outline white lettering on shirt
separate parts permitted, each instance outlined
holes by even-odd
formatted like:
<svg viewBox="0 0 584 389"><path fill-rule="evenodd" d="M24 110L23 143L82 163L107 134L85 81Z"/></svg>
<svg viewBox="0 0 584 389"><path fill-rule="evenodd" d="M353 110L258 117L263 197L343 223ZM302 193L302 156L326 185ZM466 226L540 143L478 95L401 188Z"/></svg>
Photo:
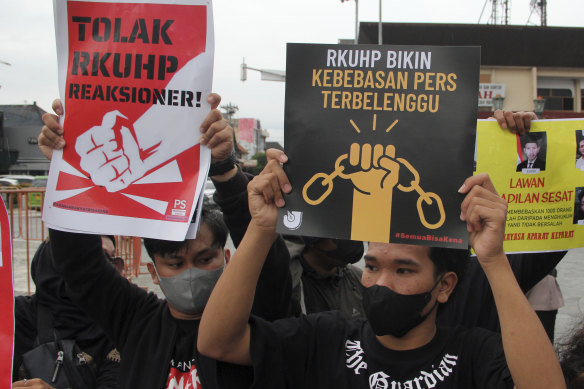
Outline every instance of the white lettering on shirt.
<svg viewBox="0 0 584 389"><path fill-rule="evenodd" d="M346 357L347 355L346 365L348 368L353 369L356 375L359 375L361 369L367 369L367 363L363 359L364 350L361 347L360 341L355 341L347 340L345 344L346 350Z"/></svg>
<svg viewBox="0 0 584 389"><path fill-rule="evenodd" d="M380 371L373 373L369 375L369 385L370 389L436 389L440 388L440 383L442 382L453 373L457 364L458 356L445 353L437 367L431 366L431 371L421 370L418 376L406 381L398 381L389 379L390 377L386 372ZM346 340L345 346L346 354L346 367L353 370L355 375L360 375L362 370L367 370L367 364L364 360L365 353L361 346L361 341Z"/></svg>

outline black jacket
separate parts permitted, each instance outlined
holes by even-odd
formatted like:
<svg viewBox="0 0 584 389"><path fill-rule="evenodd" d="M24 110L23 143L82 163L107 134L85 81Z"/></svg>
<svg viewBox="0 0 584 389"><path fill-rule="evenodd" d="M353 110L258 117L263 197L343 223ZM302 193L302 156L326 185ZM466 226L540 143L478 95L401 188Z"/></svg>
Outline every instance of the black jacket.
<svg viewBox="0 0 584 389"><path fill-rule="evenodd" d="M437 323L442 326L452 326L461 325L468 328L479 327L500 333L500 325L493 295L487 278L476 257L471 257L466 265L463 276L456 288L455 293L446 304L440 306L437 317ZM509 254L508 258L515 276L521 289L525 293L552 271L565 255L566 251L529 253L519 254Z"/></svg>
<svg viewBox="0 0 584 389"><path fill-rule="evenodd" d="M19 296L15 298L15 324L13 370L13 382L22 378L19 373L22 362L22 354L33 349L37 344L37 340L43 342L52 340L52 327L61 339L71 339L75 340L80 349L92 357L96 367L97 388L101 389L117 387L119 367L119 355L113 344L104 333L86 313L76 304L72 301L71 294L63 280L54 268L50 243L43 242L38 248L31 263L31 276L36 286L36 293L31 296ZM48 313L46 322L39 321L38 309L43 309ZM46 336L50 335L50 339L39 339L39 325L45 326L40 332ZM46 363L54 363L53 360Z"/></svg>

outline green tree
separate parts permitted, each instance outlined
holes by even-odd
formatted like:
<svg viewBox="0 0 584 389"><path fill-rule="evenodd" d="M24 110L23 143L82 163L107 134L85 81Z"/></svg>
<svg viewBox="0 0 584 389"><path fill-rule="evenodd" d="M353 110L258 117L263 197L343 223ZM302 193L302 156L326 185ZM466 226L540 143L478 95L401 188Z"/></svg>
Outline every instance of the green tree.
<svg viewBox="0 0 584 389"><path fill-rule="evenodd" d="M250 173L257 175L262 171L265 166L267 162L266 154L263 152L259 152L255 154L250 158L257 161L257 166L253 167L249 169Z"/></svg>

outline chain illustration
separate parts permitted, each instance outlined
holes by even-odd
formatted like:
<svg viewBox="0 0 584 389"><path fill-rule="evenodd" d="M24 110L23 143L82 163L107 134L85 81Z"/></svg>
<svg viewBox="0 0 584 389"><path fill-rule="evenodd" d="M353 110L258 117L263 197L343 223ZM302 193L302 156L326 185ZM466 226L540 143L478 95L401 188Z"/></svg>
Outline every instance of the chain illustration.
<svg viewBox="0 0 584 389"><path fill-rule="evenodd" d="M417 208L420 220L425 227L431 229L439 228L445 222L445 214L443 204L439 196L432 192L426 192L420 187L419 183L420 179L418 171L406 160L402 158L397 158L397 160L411 172L414 178L410 183L410 187L405 187L399 183L397 188L404 192L410 192L414 190L418 193L419 197L417 203ZM438 222L433 224L429 223L426 219L422 207L422 201L429 205L432 205L432 199L436 200L440 214L440 218Z"/></svg>
<svg viewBox="0 0 584 389"><path fill-rule="evenodd" d="M333 179L339 176L342 178L348 179L349 177L343 174L344 168L341 164L344 160L348 158L348 154L343 154L336 160L335 165L335 170L331 174L321 173L317 173L304 185L302 193L304 199L308 204L313 205L317 205L323 202L326 197L332 192L333 186ZM318 179L322 179L321 186L327 186L327 188L323 194L319 198L315 200L310 199L307 192L309 187L313 185Z"/></svg>
<svg viewBox="0 0 584 389"><path fill-rule="evenodd" d="M445 213L443 204L441 199L436 193L430 192L425 192L420 186L420 179L419 172L406 160L401 158L394 159L410 171L414 178L407 187L400 184L397 185L399 190L406 192L416 191L419 196L417 203L418 214L421 222L427 229L435 229L441 227L445 221ZM335 168L333 172L329 174L323 173L317 173L313 175L311 179L307 181L303 188L302 194L305 201L311 205L317 205L322 203L330 194L333 188L333 181L336 177L340 177L344 179L350 179L350 174L344 174L344 168L341 164L344 160L348 158L348 154L343 154L335 161ZM438 222L434 223L429 223L426 219L422 205L424 201L428 205L432 205L434 201L438 207L440 218ZM322 180L321 185L326 188L323 194L316 199L311 199L308 195L308 190L318 179Z"/></svg>

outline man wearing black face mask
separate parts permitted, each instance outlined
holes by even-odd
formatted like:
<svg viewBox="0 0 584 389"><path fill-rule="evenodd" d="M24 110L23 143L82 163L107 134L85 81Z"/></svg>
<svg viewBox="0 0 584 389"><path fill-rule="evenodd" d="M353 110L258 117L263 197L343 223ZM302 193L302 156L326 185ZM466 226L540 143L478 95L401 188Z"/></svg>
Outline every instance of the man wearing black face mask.
<svg viewBox="0 0 584 389"><path fill-rule="evenodd" d="M284 189L288 181L284 176L267 173L254 178L248 187L250 210L253 216L247 231L230 264L219 280L204 311L199 330L198 347L201 352L220 360L253 366L256 388L403 388L430 389L473 388L562 389L565 385L555 352L540 322L516 281L503 250L507 202L499 197L486 173L468 178L458 191L465 196L461 209L461 217L470 233L469 239L493 292L501 325L501 335L481 329L441 328L436 325L437 305L446 303L454 291L458 280L456 266L467 253L451 249L432 249L422 246L391 244L370 244L362 280L365 291L364 304L367 320L349 319L337 312L327 312L268 323L249 314L260 269L265 255L276 237L275 228L279 208L285 204L279 188Z"/></svg>

